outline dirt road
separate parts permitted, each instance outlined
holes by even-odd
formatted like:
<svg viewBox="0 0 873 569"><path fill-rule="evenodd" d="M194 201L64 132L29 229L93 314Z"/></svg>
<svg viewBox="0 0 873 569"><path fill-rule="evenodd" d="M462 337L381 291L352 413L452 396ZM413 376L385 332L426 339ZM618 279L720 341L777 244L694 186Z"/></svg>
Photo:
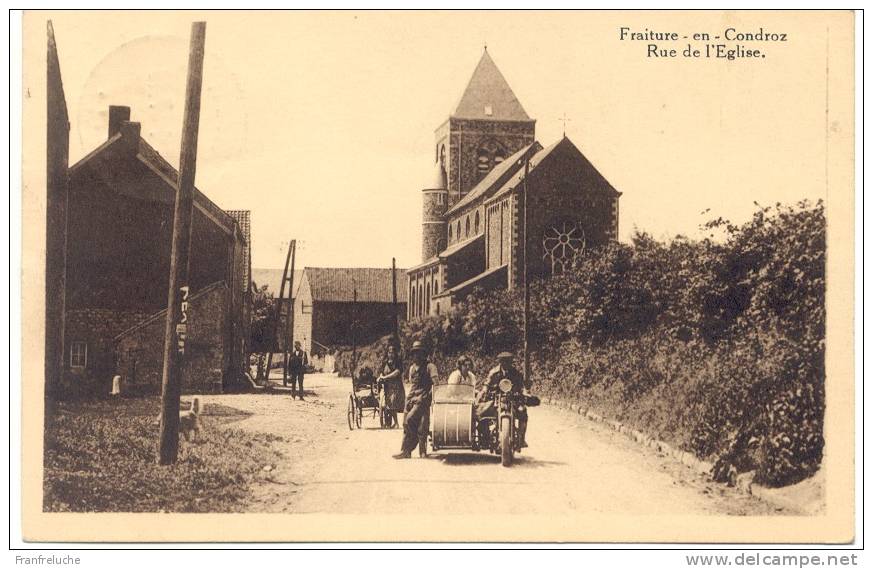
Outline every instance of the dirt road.
<svg viewBox="0 0 873 569"><path fill-rule="evenodd" d="M724 486L706 481L702 476L651 449L641 447L620 434L571 413L544 405L530 411L529 446L510 469L500 466L499 459L487 453L439 452L426 459L393 460L391 455L399 450L401 430L381 430L376 419L365 416L362 430L348 431L345 411L351 380L324 374L306 376L307 400L300 402L285 394L220 395L221 403L253 414L228 426L282 435L285 439L278 447L284 458L280 464L266 465L249 511L308 513L367 513L371 512L451 514L466 513L504 513L703 514L767 515L780 513L769 505Z"/></svg>

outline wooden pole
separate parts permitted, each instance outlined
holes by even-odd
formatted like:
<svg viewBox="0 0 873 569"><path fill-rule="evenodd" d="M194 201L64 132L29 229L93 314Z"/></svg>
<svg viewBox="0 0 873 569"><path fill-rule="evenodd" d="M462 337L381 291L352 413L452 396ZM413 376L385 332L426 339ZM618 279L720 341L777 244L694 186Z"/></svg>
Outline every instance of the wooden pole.
<svg viewBox="0 0 873 569"><path fill-rule="evenodd" d="M269 380L273 354L273 351L278 349L278 341L279 325L281 319L285 285L287 279L287 275L291 254L291 246L289 243L289 248L286 257L279 294L277 299L276 314L272 335L271 349L268 355L266 375L265 385L270 385Z"/></svg>
<svg viewBox="0 0 873 569"><path fill-rule="evenodd" d="M396 260L395 258L392 258L392 298L393 320L393 329L394 341L398 350L399 350L399 341L400 337L399 330L399 318L397 296Z"/></svg>
<svg viewBox="0 0 873 569"><path fill-rule="evenodd" d="M179 407L181 388L183 383L188 314L190 253L194 182L195 178L203 63L205 44L205 22L192 23L178 183L175 200L167 312L166 318L162 380L159 463L165 465L176 463L178 454Z"/></svg>
<svg viewBox="0 0 873 569"><path fill-rule="evenodd" d="M294 272L296 252L296 240L291 240L291 260L290 269L288 277L289 281L289 293L288 314L286 330L285 353L285 363L283 377L287 377L287 370L289 354L293 348L294 334Z"/></svg>
<svg viewBox="0 0 873 569"><path fill-rule="evenodd" d="M351 374L353 379L355 378L355 374L357 361L357 335L356 326L357 322L356 318L357 312L357 292L356 287L353 290L353 296L352 319L351 325L352 347L352 365Z"/></svg>
<svg viewBox="0 0 873 569"><path fill-rule="evenodd" d="M523 363L524 367L524 382L527 386L531 380L530 373L529 334L530 302L530 298L528 274L528 235L527 231L528 227L528 191L529 157L525 163L525 168L523 188L523 220L522 237L523 265L522 269L523 279L523 297L524 301L523 316L523 335L524 357Z"/></svg>

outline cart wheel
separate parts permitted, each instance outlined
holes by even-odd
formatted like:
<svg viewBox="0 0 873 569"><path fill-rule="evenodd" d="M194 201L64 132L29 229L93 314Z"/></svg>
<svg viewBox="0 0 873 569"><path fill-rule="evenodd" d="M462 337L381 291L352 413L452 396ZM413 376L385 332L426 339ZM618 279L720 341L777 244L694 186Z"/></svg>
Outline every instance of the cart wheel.
<svg viewBox="0 0 873 569"><path fill-rule="evenodd" d="M360 429L361 427L363 415L363 409L360 405L356 405L355 421L356 427Z"/></svg>
<svg viewBox="0 0 873 569"><path fill-rule="evenodd" d="M356 423L355 419L356 415L355 402L354 397L350 395L349 397L348 410L347 416L349 429L352 430L355 428Z"/></svg>
<svg viewBox="0 0 873 569"><path fill-rule="evenodd" d="M385 428L389 425L387 425L386 410L382 409L379 409L379 416L380 428Z"/></svg>

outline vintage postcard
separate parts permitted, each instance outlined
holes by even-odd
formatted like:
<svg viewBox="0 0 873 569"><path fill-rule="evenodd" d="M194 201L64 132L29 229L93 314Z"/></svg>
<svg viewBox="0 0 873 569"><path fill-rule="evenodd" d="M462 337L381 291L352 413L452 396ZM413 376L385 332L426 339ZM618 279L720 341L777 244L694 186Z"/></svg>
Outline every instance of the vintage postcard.
<svg viewBox="0 0 873 569"><path fill-rule="evenodd" d="M854 358L855 14L850 11L57 11L27 11L23 17L23 426L23 540L34 542L648 542L849 543L855 538Z"/></svg>

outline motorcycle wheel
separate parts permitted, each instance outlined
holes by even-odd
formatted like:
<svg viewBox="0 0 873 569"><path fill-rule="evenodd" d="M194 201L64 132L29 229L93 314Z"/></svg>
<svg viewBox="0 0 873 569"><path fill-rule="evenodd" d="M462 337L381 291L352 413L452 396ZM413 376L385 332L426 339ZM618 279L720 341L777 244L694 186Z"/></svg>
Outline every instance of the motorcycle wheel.
<svg viewBox="0 0 873 569"><path fill-rule="evenodd" d="M513 461L512 428L512 420L510 416L501 417L500 430L501 464L505 467L510 467Z"/></svg>

